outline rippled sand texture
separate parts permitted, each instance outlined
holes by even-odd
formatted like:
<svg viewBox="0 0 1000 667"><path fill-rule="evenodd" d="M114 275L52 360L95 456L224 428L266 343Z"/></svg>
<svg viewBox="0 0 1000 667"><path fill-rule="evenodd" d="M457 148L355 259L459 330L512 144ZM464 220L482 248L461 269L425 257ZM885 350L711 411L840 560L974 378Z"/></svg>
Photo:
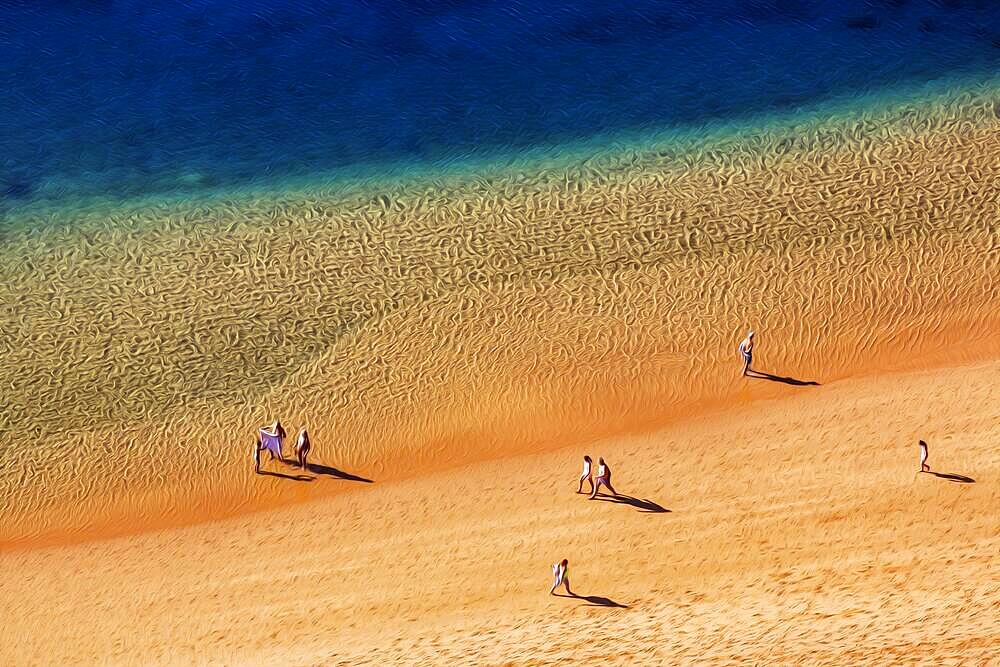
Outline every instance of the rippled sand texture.
<svg viewBox="0 0 1000 667"><path fill-rule="evenodd" d="M317 461L379 481L486 457L544 449L660 423L693 406L746 398L735 347L748 325L760 331L757 366L779 375L827 381L856 371L901 366L957 343L996 346L1000 314L1000 94L987 89L907 107L740 135L679 148L618 149L574 165L351 191L146 205L21 217L6 225L0 266L4 407L0 419L2 540L34 539L86 528L93 531L234 512L266 499L299 499L344 488L328 476L304 483L250 475L249 450L254 427L279 414L289 429L308 423Z"/></svg>
<svg viewBox="0 0 1000 667"><path fill-rule="evenodd" d="M0 657L2 664L281 665L527 665L554 664L684 665L996 665L1000 659L1000 580L1000 483L1000 360L962 366L846 380L676 423L659 432L467 466L399 482L351 487L354 491L272 511L110 540L0 553L0 609L8 608ZM609 458L618 490L671 511L655 513L624 503L589 501L573 493L582 452ZM549 597L549 562L569 558L572 588L584 598ZM928 439L934 474L918 474L916 438Z"/></svg>

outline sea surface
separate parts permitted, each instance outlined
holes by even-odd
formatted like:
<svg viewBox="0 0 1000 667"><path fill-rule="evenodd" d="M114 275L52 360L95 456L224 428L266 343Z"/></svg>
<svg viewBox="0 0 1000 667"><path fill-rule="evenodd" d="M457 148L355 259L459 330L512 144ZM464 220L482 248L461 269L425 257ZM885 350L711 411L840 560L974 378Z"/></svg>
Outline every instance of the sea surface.
<svg viewBox="0 0 1000 667"><path fill-rule="evenodd" d="M596 137L699 128L889 90L996 74L1000 61L1000 14L994 2L949 0L821 1L794 0L612 3L577 0L571 2L382 0L365 2L317 0L309 2L194 0L0 0L0 209L39 200L64 200L87 194L114 198L274 183L400 163L429 168L560 146Z"/></svg>

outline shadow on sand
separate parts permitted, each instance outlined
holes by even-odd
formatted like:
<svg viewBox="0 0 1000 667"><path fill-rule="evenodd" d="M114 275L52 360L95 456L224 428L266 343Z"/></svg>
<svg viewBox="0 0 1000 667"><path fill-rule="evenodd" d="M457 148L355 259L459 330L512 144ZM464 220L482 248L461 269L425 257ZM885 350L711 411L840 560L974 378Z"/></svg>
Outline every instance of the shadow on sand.
<svg viewBox="0 0 1000 667"><path fill-rule="evenodd" d="M747 372L747 377L758 379L762 379L786 384L796 386L819 386L820 383L813 381L805 381L790 377L783 377L760 371L750 369Z"/></svg>
<svg viewBox="0 0 1000 667"><path fill-rule="evenodd" d="M343 480L360 482L365 483L373 483L373 480L355 475L329 466L313 463L307 463L307 469L314 474L328 476Z"/></svg>
<svg viewBox="0 0 1000 667"><path fill-rule="evenodd" d="M626 495L620 494L617 496L610 496L602 494L598 494L595 499L610 502L629 505L644 513L669 513L672 511L663 507L657 503L647 499L641 499Z"/></svg>
<svg viewBox="0 0 1000 667"><path fill-rule="evenodd" d="M976 482L973 478L958 474L948 473L942 473L931 471L927 471L931 474L939 478L946 479L954 482L968 484Z"/></svg>
<svg viewBox="0 0 1000 667"><path fill-rule="evenodd" d="M271 476L296 481L311 482L316 478L302 474L291 475L279 472L261 469L258 474L266 476Z"/></svg>
<svg viewBox="0 0 1000 667"><path fill-rule="evenodd" d="M574 594L567 595L556 593L554 595L558 597L563 597L576 599L585 601L587 604L584 606L593 606L628 609L628 605L624 605L614 601L606 597L593 595L585 596Z"/></svg>
<svg viewBox="0 0 1000 667"><path fill-rule="evenodd" d="M353 481L372 484L373 480L351 474L333 467L315 463L307 463L306 470L316 475L323 475L347 481ZM258 474L277 477L297 481L312 481L316 478L305 474L289 474L261 469ZM299 469L297 461L289 458L280 458L275 457L270 461L279 461L287 466Z"/></svg>

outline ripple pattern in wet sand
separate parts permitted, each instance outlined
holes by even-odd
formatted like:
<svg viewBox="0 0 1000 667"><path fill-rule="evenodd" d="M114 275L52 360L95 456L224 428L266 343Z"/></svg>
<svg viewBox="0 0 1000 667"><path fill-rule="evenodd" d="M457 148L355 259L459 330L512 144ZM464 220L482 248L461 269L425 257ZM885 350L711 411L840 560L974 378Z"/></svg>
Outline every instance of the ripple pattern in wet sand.
<svg viewBox="0 0 1000 667"><path fill-rule="evenodd" d="M328 480L295 485L248 475L252 432L278 414L289 427L309 425L316 459L378 481L486 457L531 451L657 424L695 405L753 397L737 379L736 344L749 325L761 332L758 363L772 373L823 380L898 364L961 340L989 339L1000 314L1000 117L1000 96L977 89L930 102L702 142L685 148L616 149L579 163L359 189L128 206L21 215L5 223L0 276L4 403L0 419L2 540L18 540L129 522L154 523L174 516L232 511L275 497L299 499L341 488Z"/></svg>

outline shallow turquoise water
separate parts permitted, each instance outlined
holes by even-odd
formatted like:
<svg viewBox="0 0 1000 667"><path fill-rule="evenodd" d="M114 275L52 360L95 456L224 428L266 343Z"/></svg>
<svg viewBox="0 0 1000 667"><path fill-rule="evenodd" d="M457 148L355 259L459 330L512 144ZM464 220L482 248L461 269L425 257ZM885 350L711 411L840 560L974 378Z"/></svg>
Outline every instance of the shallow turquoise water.
<svg viewBox="0 0 1000 667"><path fill-rule="evenodd" d="M344 170L378 175L379 165L401 164L432 169L498 155L518 156L541 146L579 145L597 137L699 130L836 99L842 102L881 90L918 87L929 82L990 75L1000 71L1000 15L989 2L909 0L826 2L799 0L628 3L628 10L593 1L543 3L468 1L284 2L201 0L186 3L128 0L0 0L0 135L0 206L93 194L114 197L266 184Z"/></svg>

